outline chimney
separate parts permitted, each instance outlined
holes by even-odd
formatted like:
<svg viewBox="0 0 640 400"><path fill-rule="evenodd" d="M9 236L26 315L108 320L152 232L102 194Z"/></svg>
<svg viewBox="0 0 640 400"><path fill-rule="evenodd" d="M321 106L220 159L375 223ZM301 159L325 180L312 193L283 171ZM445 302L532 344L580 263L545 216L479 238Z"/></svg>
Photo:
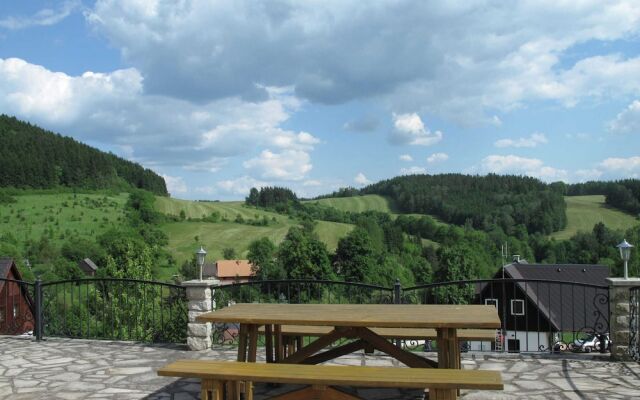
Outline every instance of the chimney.
<svg viewBox="0 0 640 400"><path fill-rule="evenodd" d="M513 262L516 263L520 263L520 255L518 254L514 254L513 257Z"/></svg>

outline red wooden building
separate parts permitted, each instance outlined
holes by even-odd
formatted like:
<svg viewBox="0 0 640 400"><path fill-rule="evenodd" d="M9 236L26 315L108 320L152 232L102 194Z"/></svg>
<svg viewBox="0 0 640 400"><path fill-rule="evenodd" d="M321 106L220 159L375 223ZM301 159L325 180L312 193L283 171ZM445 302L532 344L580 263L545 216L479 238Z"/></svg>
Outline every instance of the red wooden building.
<svg viewBox="0 0 640 400"><path fill-rule="evenodd" d="M0 298L0 334L16 335L25 333L33 330L34 325L33 308L33 301L29 291L29 286L12 280L21 281L22 278L12 258L0 258L0 279Z"/></svg>

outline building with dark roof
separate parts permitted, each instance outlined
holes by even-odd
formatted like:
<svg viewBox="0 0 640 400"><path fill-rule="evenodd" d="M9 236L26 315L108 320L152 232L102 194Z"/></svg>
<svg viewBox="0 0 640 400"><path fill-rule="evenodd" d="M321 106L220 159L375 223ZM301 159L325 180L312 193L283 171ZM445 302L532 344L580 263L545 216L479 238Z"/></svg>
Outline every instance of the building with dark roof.
<svg viewBox="0 0 640 400"><path fill-rule="evenodd" d="M85 258L78 263L78 266L87 276L94 277L96 273L98 268L94 262L89 258Z"/></svg>
<svg viewBox="0 0 640 400"><path fill-rule="evenodd" d="M21 275L13 259L9 258L0 258L0 334L14 335L32 331L34 326L33 309L33 301L29 293L27 285L21 283L22 279Z"/></svg>
<svg viewBox="0 0 640 400"><path fill-rule="evenodd" d="M608 286L606 279L609 275L609 267L602 265L576 264L529 264L524 260L504 266L493 278L498 279L505 278L513 281L495 281L486 284L481 288L480 299L484 304L496 305L505 330L505 344L510 351L535 351L546 349L561 337L561 333L587 333L591 332L604 333L608 332Z"/></svg>

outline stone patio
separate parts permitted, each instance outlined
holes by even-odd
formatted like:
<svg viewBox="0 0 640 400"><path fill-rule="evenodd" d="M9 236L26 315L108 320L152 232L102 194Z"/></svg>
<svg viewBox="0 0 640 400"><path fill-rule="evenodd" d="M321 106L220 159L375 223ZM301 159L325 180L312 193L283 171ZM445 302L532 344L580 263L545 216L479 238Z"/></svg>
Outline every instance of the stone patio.
<svg viewBox="0 0 640 400"><path fill-rule="evenodd" d="M186 351L177 346L145 345L131 343L69 339L50 339L37 343L32 338L0 337L0 398L16 400L29 399L174 399L186 400L199 398L199 385L196 380L156 377L155 369L171 361L183 358L209 358L233 360L236 354L230 347L197 352ZM599 355L530 356L487 353L465 353L463 360L464 368L502 371L505 387L503 392L462 391L462 399L510 399L520 398L543 399L619 399L640 398L640 363L613 363ZM420 391L379 389L348 389L367 400L422 399ZM393 366L391 359L378 355L356 354L336 360L336 364ZM256 389L256 399L260 400L273 393L291 390L291 386L273 388L259 384ZM426 353L430 358L434 353Z"/></svg>

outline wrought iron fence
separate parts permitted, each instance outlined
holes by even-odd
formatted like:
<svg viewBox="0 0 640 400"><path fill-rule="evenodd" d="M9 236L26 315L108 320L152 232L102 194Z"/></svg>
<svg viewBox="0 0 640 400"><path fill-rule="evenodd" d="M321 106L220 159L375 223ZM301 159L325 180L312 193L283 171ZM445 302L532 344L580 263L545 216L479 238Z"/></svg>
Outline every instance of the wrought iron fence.
<svg viewBox="0 0 640 400"><path fill-rule="evenodd" d="M187 311L186 290L182 286L158 282L129 279L104 278L94 279L66 280L39 284L35 283L41 299L41 335L74 338L125 340L148 342L168 342L179 343L186 342Z"/></svg>
<svg viewBox="0 0 640 400"><path fill-rule="evenodd" d="M28 334L32 333L35 325L34 310L35 312L35 304L33 294L33 284L18 280L0 278L0 334L5 335L13 335Z"/></svg>
<svg viewBox="0 0 640 400"><path fill-rule="evenodd" d="M629 343L629 352L631 357L636 361L640 361L640 286L630 288L630 295L629 312L630 310L629 327L630 336Z"/></svg>

